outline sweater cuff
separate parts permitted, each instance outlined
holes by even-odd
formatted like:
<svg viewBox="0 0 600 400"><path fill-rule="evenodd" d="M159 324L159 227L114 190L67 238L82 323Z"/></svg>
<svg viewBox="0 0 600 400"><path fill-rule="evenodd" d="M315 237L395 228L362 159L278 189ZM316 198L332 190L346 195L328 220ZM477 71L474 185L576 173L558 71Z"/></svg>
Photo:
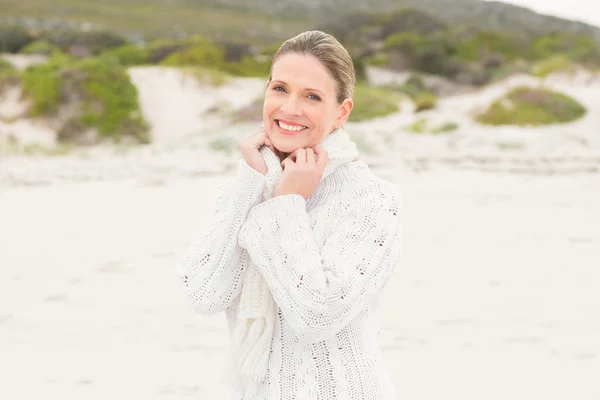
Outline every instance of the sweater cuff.
<svg viewBox="0 0 600 400"><path fill-rule="evenodd" d="M238 195L248 194L252 199L253 204L262 199L262 193L266 184L266 177L250 167L242 158L239 163L235 178L235 187Z"/></svg>
<svg viewBox="0 0 600 400"><path fill-rule="evenodd" d="M254 223L260 227L265 227L270 225L270 221L274 219L284 218L306 214L306 201L301 195L295 194L288 194L274 197L259 204L251 210L251 215Z"/></svg>

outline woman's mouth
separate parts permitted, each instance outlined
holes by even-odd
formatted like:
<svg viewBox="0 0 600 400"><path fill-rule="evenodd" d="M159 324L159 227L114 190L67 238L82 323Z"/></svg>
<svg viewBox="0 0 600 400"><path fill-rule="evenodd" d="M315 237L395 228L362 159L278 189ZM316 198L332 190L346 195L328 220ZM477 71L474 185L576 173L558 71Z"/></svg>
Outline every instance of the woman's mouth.
<svg viewBox="0 0 600 400"><path fill-rule="evenodd" d="M300 132L304 131L308 127L302 125L296 124L289 122L283 122L285 121L275 119L275 122L279 128L279 131L283 134L288 135L292 135L297 134Z"/></svg>

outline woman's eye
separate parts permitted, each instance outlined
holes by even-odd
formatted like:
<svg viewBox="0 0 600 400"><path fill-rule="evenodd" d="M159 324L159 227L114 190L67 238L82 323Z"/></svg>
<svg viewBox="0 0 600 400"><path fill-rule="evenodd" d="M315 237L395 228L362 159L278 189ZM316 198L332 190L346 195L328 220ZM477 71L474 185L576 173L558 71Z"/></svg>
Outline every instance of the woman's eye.
<svg viewBox="0 0 600 400"><path fill-rule="evenodd" d="M312 94L308 96L310 97L308 98L311 98L313 100L319 101L321 100L319 96Z"/></svg>
<svg viewBox="0 0 600 400"><path fill-rule="evenodd" d="M285 89L281 86L276 86L272 89L275 91L284 91Z"/></svg>

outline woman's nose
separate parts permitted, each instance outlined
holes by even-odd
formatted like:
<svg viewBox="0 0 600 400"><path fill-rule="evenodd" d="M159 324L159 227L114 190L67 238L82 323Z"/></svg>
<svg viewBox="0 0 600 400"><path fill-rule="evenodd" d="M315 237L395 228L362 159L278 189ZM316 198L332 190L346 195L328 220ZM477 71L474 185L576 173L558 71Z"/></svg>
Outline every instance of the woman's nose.
<svg viewBox="0 0 600 400"><path fill-rule="evenodd" d="M300 109L298 100L296 96L288 96L284 103L282 104L281 109L282 112L287 115L300 115L301 113L301 109Z"/></svg>

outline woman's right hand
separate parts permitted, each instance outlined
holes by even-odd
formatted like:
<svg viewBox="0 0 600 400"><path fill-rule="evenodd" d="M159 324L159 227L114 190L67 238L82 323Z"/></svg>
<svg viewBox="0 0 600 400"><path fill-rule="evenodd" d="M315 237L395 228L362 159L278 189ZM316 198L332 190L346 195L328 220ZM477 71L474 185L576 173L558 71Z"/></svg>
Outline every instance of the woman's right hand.
<svg viewBox="0 0 600 400"><path fill-rule="evenodd" d="M243 139L239 143L239 149L244 159L248 165L263 175L267 175L267 166L263 157L259 150L264 145L270 148L275 153L275 149L262 126L249 136Z"/></svg>

